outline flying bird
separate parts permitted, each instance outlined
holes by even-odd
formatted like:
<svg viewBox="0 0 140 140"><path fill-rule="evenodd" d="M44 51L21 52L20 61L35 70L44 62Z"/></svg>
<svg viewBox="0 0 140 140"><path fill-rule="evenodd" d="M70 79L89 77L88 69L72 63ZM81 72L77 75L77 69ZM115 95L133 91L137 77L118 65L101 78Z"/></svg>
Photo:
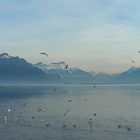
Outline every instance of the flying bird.
<svg viewBox="0 0 140 140"><path fill-rule="evenodd" d="M127 131L130 131L132 129L128 128L127 127Z"/></svg>
<svg viewBox="0 0 140 140"><path fill-rule="evenodd" d="M39 54L47 56L48 58L48 54L43 52L42 52Z"/></svg>
<svg viewBox="0 0 140 140"><path fill-rule="evenodd" d="M7 112L8 110L9 114L11 112L11 108L8 108Z"/></svg>
<svg viewBox="0 0 140 140"><path fill-rule="evenodd" d="M4 119L5 123L7 123L7 116L5 114Z"/></svg>
<svg viewBox="0 0 140 140"><path fill-rule="evenodd" d="M63 115L64 116L70 112L72 110L68 109Z"/></svg>
<svg viewBox="0 0 140 140"><path fill-rule="evenodd" d="M93 116L96 116L98 114L94 113Z"/></svg>
<svg viewBox="0 0 140 140"><path fill-rule="evenodd" d="M51 124L46 124L46 127L49 127L50 125Z"/></svg>
<svg viewBox="0 0 140 140"><path fill-rule="evenodd" d="M68 65L66 65L64 69L68 69Z"/></svg>
<svg viewBox="0 0 140 140"><path fill-rule="evenodd" d="M70 99L66 101L71 102L73 101Z"/></svg>
<svg viewBox="0 0 140 140"><path fill-rule="evenodd" d="M116 127L120 128L123 126L119 125Z"/></svg>
<svg viewBox="0 0 140 140"><path fill-rule="evenodd" d="M76 128L76 125L74 123L73 127Z"/></svg>
<svg viewBox="0 0 140 140"><path fill-rule="evenodd" d="M135 63L135 61L129 58L129 60L133 63Z"/></svg>
<svg viewBox="0 0 140 140"><path fill-rule="evenodd" d="M130 61L133 63L135 63L135 61L133 60Z"/></svg>

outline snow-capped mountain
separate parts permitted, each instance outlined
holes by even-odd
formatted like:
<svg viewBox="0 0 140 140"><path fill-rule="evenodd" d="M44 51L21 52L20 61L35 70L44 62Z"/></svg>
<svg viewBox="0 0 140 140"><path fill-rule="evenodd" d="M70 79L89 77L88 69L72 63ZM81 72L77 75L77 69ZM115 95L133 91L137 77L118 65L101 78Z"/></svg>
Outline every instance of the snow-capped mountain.
<svg viewBox="0 0 140 140"><path fill-rule="evenodd" d="M16 56L16 57L11 56L6 53L2 53L1 55L0 53L0 83L37 83L48 83L77 84L84 84L103 83L126 83L124 84L131 83L139 83L140 85L140 68L131 67L131 68L121 73L110 75L102 72L98 73L92 72L87 72L82 70L78 68L73 68L68 66L67 70L65 68L67 64L63 61L61 62L46 64L41 63L33 64L29 63L24 59Z"/></svg>
<svg viewBox="0 0 140 140"><path fill-rule="evenodd" d="M88 84L86 83L91 83L92 79L92 76L87 72L81 70L77 68L71 68L65 69L66 64L65 62L61 62L48 64L38 63L34 65L30 63L29 63L24 59L16 56L16 57L11 56L6 53L2 53L1 55L0 53L0 83L23 83L32 83L30 82L37 83L75 83L79 84L83 83Z"/></svg>
<svg viewBox="0 0 140 140"><path fill-rule="evenodd" d="M123 74L129 74L137 72L135 71L140 71L140 68L131 67L131 69L130 67L127 71L120 73Z"/></svg>
<svg viewBox="0 0 140 140"><path fill-rule="evenodd" d="M3 57L3 59L7 58L11 58L12 57L7 54L7 53L4 53L0 54L0 56L1 60Z"/></svg>
<svg viewBox="0 0 140 140"><path fill-rule="evenodd" d="M4 54L0 54L0 82L4 83L2 82L5 82L3 81L10 82L12 81L13 83L16 82L22 82L29 81L27 82L34 81L45 81L47 77L46 76L45 72L44 72L38 68L33 67L33 65L29 63L22 58L17 57L13 57L7 54L8 53L2 53Z"/></svg>
<svg viewBox="0 0 140 140"><path fill-rule="evenodd" d="M40 62L36 64L33 65L36 67L40 68L41 69L46 73L48 73L49 69L50 70L56 69L55 70L57 69L58 70L62 69L60 70L64 69L67 64L64 62L52 63L48 64L44 64Z"/></svg>
<svg viewBox="0 0 140 140"><path fill-rule="evenodd" d="M88 72L93 76L97 75L96 74L96 72L92 71Z"/></svg>
<svg viewBox="0 0 140 140"><path fill-rule="evenodd" d="M57 63L46 64L40 63L34 64L34 66L39 68L43 70L46 74L50 74L55 75L59 79L65 83L80 83L78 84L86 83L90 84L93 83L93 79L92 75L87 72L82 70L78 68L72 68L68 67L66 70L65 67L67 64L64 62L59 62Z"/></svg>
<svg viewBox="0 0 140 140"><path fill-rule="evenodd" d="M112 79L112 76L103 72L98 72L100 73L94 73L93 78L96 83L110 83Z"/></svg>

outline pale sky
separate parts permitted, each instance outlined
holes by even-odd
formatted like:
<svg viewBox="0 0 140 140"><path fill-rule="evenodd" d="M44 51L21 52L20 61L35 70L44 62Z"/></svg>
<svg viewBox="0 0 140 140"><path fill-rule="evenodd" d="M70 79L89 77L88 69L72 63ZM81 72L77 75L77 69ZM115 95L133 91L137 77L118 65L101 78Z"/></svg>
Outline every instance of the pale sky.
<svg viewBox="0 0 140 140"><path fill-rule="evenodd" d="M132 66L140 67L140 56L139 52L140 48L140 1L136 0L67 0L0 0L0 53L6 52L10 54L10 55L23 57L27 60L32 63L36 63L40 61L47 63L54 62L64 61L73 67L78 67L85 70L90 71L103 71L109 73L113 73L122 71ZM47 52L49 56L47 59L43 56L38 54L43 51ZM130 58L136 61L136 64L132 64L129 59Z"/></svg>

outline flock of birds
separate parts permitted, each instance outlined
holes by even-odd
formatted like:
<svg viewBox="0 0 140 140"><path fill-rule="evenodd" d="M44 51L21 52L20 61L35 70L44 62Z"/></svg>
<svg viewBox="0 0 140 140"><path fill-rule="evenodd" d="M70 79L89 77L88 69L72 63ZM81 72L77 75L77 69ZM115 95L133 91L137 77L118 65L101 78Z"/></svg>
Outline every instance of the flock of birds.
<svg viewBox="0 0 140 140"><path fill-rule="evenodd" d="M46 55L44 56L48 57L48 54L44 52L39 53L42 55ZM64 68L64 69L68 69L69 66L66 64Z"/></svg>
<svg viewBox="0 0 140 140"><path fill-rule="evenodd" d="M132 64L135 64L136 62L136 61L130 58L129 59ZM46 55L44 56L48 57L48 54L44 52L39 53L42 55ZM68 69L69 65L66 64L64 68L65 70ZM93 81L94 89L96 87L96 83L94 82ZM58 78L61 79L60 75L57 73ZM140 51L139 52L140 54Z"/></svg>
<svg viewBox="0 0 140 140"><path fill-rule="evenodd" d="M4 123L7 124L8 124L9 120L10 113L14 112L13 111L13 107L11 106L6 109L2 111ZM92 113L92 115L90 118L89 117L87 122L90 130L93 130L94 125L95 121L95 117L98 115L96 113ZM117 128L119 129L123 129L123 128L127 130L127 131L131 131L131 128L126 126L120 125L118 125ZM36 112L44 112L44 113L47 111L39 107L36 107ZM21 119L22 118L23 120L23 116L19 115L15 117L14 118L15 122L19 122L17 121ZM72 109L69 109L65 111L62 115L64 117L68 115L69 112L70 114L71 110ZM43 124L47 127L51 127L51 124L49 123L45 123L45 121L43 120L39 120L44 123L46 124ZM78 130L78 125L74 124L72 124L72 127ZM31 116L32 121L33 120L37 119L37 116ZM66 124L62 124L62 128L67 128L67 125ZM28 105L28 103L23 103L22 106L24 107ZM73 102L73 101L72 99L68 99L67 102ZM30 127L32 127L32 125L30 124L27 125ZM55 87L54 91L57 92L57 90ZM87 99L83 100L86 102L87 102ZM65 92L67 92L66 89ZM62 90L61 92L63 92Z"/></svg>
<svg viewBox="0 0 140 140"><path fill-rule="evenodd" d="M4 118L3 119L6 125L8 122L7 113L11 113L12 110L10 106L8 109L2 112ZM93 127L93 118L89 118L88 125L89 123L89 128L92 129ZM70 109L66 110L63 114L63 116L65 116L72 110ZM43 52L39 53L42 55L46 55L44 56L48 57L48 54ZM119 125L116 127L120 129L123 128L125 127L122 125ZM37 112L39 112L44 111L40 108L37 108ZM17 116L19 117L15 117L15 121L16 121L22 116ZM128 59L133 63L135 63L135 61L130 58ZM64 69L68 69L69 66L66 64L64 68ZM50 124L48 123L45 124L46 127L50 127ZM131 128L129 127L125 128L128 130L126 131L131 131ZM73 128L77 128L77 125L75 124L73 124ZM94 112L93 117L96 117L98 115L95 113ZM61 126L64 128L68 127L64 124ZM33 116L30 118L34 119L37 117ZM71 102L73 101L70 99L66 101ZM94 82L94 87L95 89L96 85ZM54 89L55 93L57 90L58 89ZM27 105L25 102L24 106ZM87 99L84 100L87 101ZM139 52L140 54L140 51Z"/></svg>
<svg viewBox="0 0 140 140"><path fill-rule="evenodd" d="M40 54L45 56L48 57L48 54L44 52L41 52ZM58 79L61 79L62 81L62 78L57 71L57 75ZM67 63L64 68L64 70L67 70L69 66ZM94 81L93 83L94 89L96 87L96 83Z"/></svg>
<svg viewBox="0 0 140 140"><path fill-rule="evenodd" d="M4 123L7 124L9 123L9 119L10 113L14 112L13 111L12 108L14 107L10 107L6 109L1 111L1 112L3 116ZM88 125L89 123L89 128L92 129L93 127L93 121L92 123L93 118L89 118ZM17 117L14 117L14 121L16 122L22 118L23 120L23 116L19 115L15 116ZM62 115L64 117L72 110L70 109L69 109L65 111ZM39 107L35 108L38 109L35 111L40 112L45 112L43 113L47 112ZM45 125L46 127L50 127L51 126L50 123L46 123ZM31 116L31 119L34 120L36 119L36 116ZM28 105L28 103L23 103L22 106L24 106L24 107ZM62 128L66 128L67 127L65 123L64 125L63 123ZM77 128L77 125L75 124L72 125L73 128ZM67 102L72 102L72 99L68 99ZM30 124L27 125L30 127L32 127L32 125ZM94 113L93 115L95 118L96 114L96 113ZM42 122L44 122L44 120L39 120ZM56 91L56 89L53 90Z"/></svg>

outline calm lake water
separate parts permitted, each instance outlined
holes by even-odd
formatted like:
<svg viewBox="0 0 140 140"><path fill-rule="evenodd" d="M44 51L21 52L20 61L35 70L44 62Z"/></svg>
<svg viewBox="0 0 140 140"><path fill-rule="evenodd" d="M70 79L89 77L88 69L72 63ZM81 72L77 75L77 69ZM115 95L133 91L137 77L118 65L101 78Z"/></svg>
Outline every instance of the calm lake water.
<svg viewBox="0 0 140 140"><path fill-rule="evenodd" d="M1 86L0 89L0 140L140 140L140 85L97 85L95 89L93 86L88 86L82 85L74 86L70 85L64 86L51 85L45 86L33 86Z"/></svg>

